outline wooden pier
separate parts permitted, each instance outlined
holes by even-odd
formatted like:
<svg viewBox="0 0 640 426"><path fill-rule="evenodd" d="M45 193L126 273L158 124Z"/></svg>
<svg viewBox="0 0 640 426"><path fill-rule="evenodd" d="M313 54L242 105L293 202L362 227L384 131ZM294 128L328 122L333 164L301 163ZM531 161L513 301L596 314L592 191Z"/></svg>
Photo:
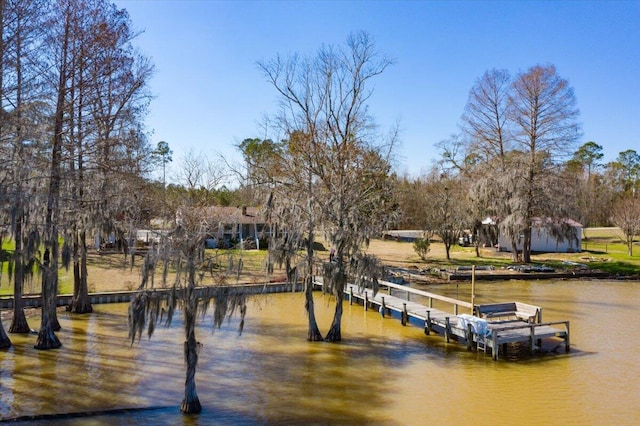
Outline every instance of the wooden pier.
<svg viewBox="0 0 640 426"><path fill-rule="evenodd" d="M499 350L502 345L519 342L529 343L531 353L541 347L542 339L560 339L560 344L564 343L566 353L570 351L570 340L569 321L542 322L542 308L517 302L479 305L381 280L381 290L374 296L372 288L361 291L353 283L347 286L345 297L351 305L355 302L363 305L365 310L372 308L377 310L382 316L399 316L403 325L412 324L424 327L425 334L437 333L443 336L448 343L452 340L465 344L469 350L474 348L479 351L491 352L494 360L498 360ZM302 291L302 286L299 282L294 288L288 283L265 283L230 286L240 289L247 294L257 294ZM138 291L120 291L122 292L98 293L88 295L92 304L129 302L131 298ZM38 295L30 295L23 298L25 307L40 307L42 298ZM13 308L13 297L0 297L0 310L8 310ZM58 295L57 306L67 306L71 300L71 295ZM440 306L448 306L452 312L434 308L434 300ZM316 276L314 284L322 288L322 278ZM161 294L168 292L164 287L153 290Z"/></svg>
<svg viewBox="0 0 640 426"><path fill-rule="evenodd" d="M360 291L356 285L348 284L344 297L351 305L355 302L363 305L365 310L372 308L377 309L383 318L394 313L399 316L402 324L406 325L410 323L424 327L425 334L429 335L433 332L442 335L448 343L452 340L465 344L469 350L475 349L486 353L490 351L494 360L498 360L500 346L518 342L528 343L531 353L540 348L542 339L559 339L564 342L565 352L570 351L570 336L569 321L542 322L542 308L517 302L483 305L472 305L471 303L389 282L380 281L381 291L374 295L372 289L364 289ZM451 307L453 312L447 312L433 307L434 300ZM322 279L317 276L315 286L322 287ZM411 298L426 301L426 305L412 300ZM467 313L459 313L462 309Z"/></svg>

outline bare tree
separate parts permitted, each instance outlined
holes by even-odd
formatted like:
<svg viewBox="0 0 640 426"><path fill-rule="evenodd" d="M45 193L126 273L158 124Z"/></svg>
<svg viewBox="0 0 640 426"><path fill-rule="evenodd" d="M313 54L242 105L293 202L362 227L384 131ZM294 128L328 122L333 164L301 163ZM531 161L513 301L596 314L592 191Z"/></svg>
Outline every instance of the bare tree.
<svg viewBox="0 0 640 426"><path fill-rule="evenodd" d="M56 313L56 302L58 287L58 268L60 252L59 244L60 200L62 173L62 157L66 104L72 68L72 49L73 5L68 1L66 4L59 4L51 18L50 22L59 21L60 27L55 26L59 31L52 31L50 37L50 44L55 54L55 70L51 80L56 81L55 108L53 119L53 127L54 133L52 138L50 155L48 187L46 193L46 208L43 238L44 251L41 262L42 276L42 311L41 324L35 349L54 349L60 347L61 343L54 332L60 329Z"/></svg>
<svg viewBox="0 0 640 426"><path fill-rule="evenodd" d="M633 244L635 236L640 235L640 197L627 194L614 204L612 212L612 222L622 231L627 247L627 253L629 257L633 256Z"/></svg>
<svg viewBox="0 0 640 426"><path fill-rule="evenodd" d="M269 226L269 255L267 269L271 274L275 265L284 266L288 282L295 284L301 276L304 283L305 305L308 321L307 341L320 341L324 340L316 322L313 295L313 277L315 257L315 238L320 214L316 188L317 180L310 166L314 157L314 144L311 136L303 132L293 131L288 138L277 144L270 140L246 139L239 146L247 164L247 182L257 189L266 200L263 207ZM304 255L299 252L299 247L304 247Z"/></svg>
<svg viewBox="0 0 640 426"><path fill-rule="evenodd" d="M69 130L69 169L73 178L70 184L75 215L70 221L74 268L74 295L70 310L76 313L88 313L92 310L88 297L87 270L87 231L127 209L113 199L134 188L132 176L144 174L146 166L140 159L148 157L149 147L139 125L139 118L144 114L149 97L146 86L154 68L145 57L135 52L131 42L137 35L132 29L127 13L102 0L86 0L79 4L79 16L75 24L75 47L73 76L70 91L71 124ZM121 185L122 181L128 181L128 188Z"/></svg>
<svg viewBox="0 0 640 426"><path fill-rule="evenodd" d="M25 281L33 277L35 259L37 255L40 234L37 225L40 218L34 203L41 181L38 171L38 154L47 135L45 123L48 111L44 102L39 71L42 61L37 53L42 39L41 25L45 12L42 1L13 0L2 3L2 29L3 39L0 45L2 60L0 84L4 87L0 90L0 111L3 111L0 127L0 143L3 147L6 190L2 200L8 204L10 230L15 246L9 265L9 277L13 275L14 287L14 302L12 323L10 333L29 333L30 329L24 314L22 296Z"/></svg>
<svg viewBox="0 0 640 426"><path fill-rule="evenodd" d="M426 198L428 206L423 213L427 222L427 227L440 237L445 247L446 259L450 259L451 247L458 242L468 222L466 203L466 194L459 174L453 174L434 168L428 176L423 178L424 186L422 196Z"/></svg>
<svg viewBox="0 0 640 426"><path fill-rule="evenodd" d="M533 66L525 72L518 74L510 83L507 72L495 70L487 73L479 80L471 91L463 120L463 128L467 136L465 158L474 157L473 170L480 178L476 179L472 191L477 210L496 216L500 224L500 231L510 239L514 260L518 259L517 252L519 246L525 262L530 262L532 224L536 217L552 218L551 223L561 225L572 206L562 199L575 200L573 193L563 197L555 192L559 188L569 189L571 185L560 185L564 161L572 154L574 145L580 135L575 97L567 81L558 75L554 66ZM517 243L520 235L524 235L521 246Z"/></svg>
<svg viewBox="0 0 640 426"><path fill-rule="evenodd" d="M276 122L288 137L289 145L285 152L303 166L295 185L303 196L285 196L273 201L305 212L307 226L298 232L306 234L307 248L307 288L305 302L307 309L313 306L310 285L314 258L313 243L317 229L323 229L327 240L336 251L335 261L324 265L325 288L332 292L336 301L336 310L331 327L324 339L331 341L341 341L341 321L343 293L350 271L357 277L366 277L375 287L380 268L375 260L363 255L362 248L369 238L381 231L393 217L393 210L384 208L391 203L389 176L393 143L383 143L375 133L373 123L367 112L367 102L372 93L369 87L370 80L381 74L393 62L376 51L372 38L364 32L350 35L345 49L324 45L313 58L292 57L287 62L279 58L259 65L280 96L282 108ZM311 323L313 316L309 311L310 340L318 340L311 333L317 326Z"/></svg>
<svg viewBox="0 0 640 426"><path fill-rule="evenodd" d="M545 198L543 195L548 186L540 185L544 177L556 172L558 162L566 159L573 151L574 145L580 135L580 128L577 119L579 114L573 90L567 81L558 75L554 66L535 66L517 76L513 83L510 101L512 105L510 118L514 124L514 140L515 148L521 151L527 156L521 177L525 182L524 191L517 194L521 207L518 211L522 218L524 239L523 246L523 260L530 263L532 223L536 215L542 216L554 206L544 203Z"/></svg>
<svg viewBox="0 0 640 426"><path fill-rule="evenodd" d="M146 141L138 125L149 98L144 88L152 69L147 60L136 53L131 44L134 36L126 13L104 0L1 0L0 5L0 151L3 160L0 169L1 214L11 212L1 219L16 243L8 268L14 279L14 314L11 332L29 332L29 327L23 314L22 293L24 281L32 278L34 270L41 271L43 312L36 348L41 349L57 348L61 345L54 332L59 328L56 310L57 285L60 260L65 267L74 259L74 296L71 308L74 312L90 312L87 295L86 250L87 230L100 226L130 208L114 198L124 199L132 188L124 188L124 182L130 184L144 174L142 158L147 157ZM64 244L60 248L59 239L64 237Z"/></svg>
<svg viewBox="0 0 640 426"><path fill-rule="evenodd" d="M509 120L511 79L508 71L492 69L486 72L471 89L462 119L462 128L466 138L460 139L463 160L456 160L455 156L447 154L453 150L444 150L444 159L457 165L460 170L470 178L469 191L474 213L484 216L492 216L498 219L501 232L510 237L513 260L517 260L517 237L519 233L519 223L514 221L512 197L517 187L518 156L512 154L513 146L513 138ZM470 163L469 158L474 159Z"/></svg>
<svg viewBox="0 0 640 426"><path fill-rule="evenodd" d="M484 72L482 77L478 79L470 91L468 99L462 119L464 131L468 137L469 146L466 151L477 156L485 162L490 162L494 159L498 160L494 166L497 172L503 172L507 167L507 153L511 150L512 142L508 121L509 108L510 78L508 71L494 69Z"/></svg>
<svg viewBox="0 0 640 426"><path fill-rule="evenodd" d="M179 161L179 167L177 172L175 178L187 191L191 198L190 203L204 205L212 205L215 201L213 197L216 189L226 183L230 175L228 168L223 164L221 160L213 160L203 153L195 153L189 150Z"/></svg>

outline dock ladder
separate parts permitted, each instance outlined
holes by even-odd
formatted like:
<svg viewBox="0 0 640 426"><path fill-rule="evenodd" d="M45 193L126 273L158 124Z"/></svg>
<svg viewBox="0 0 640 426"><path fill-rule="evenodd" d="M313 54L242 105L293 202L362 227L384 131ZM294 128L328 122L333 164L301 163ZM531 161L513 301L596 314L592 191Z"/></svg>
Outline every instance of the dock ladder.
<svg viewBox="0 0 640 426"><path fill-rule="evenodd" d="M486 336L482 333L477 333L477 351L478 351L482 350L485 354L486 352Z"/></svg>

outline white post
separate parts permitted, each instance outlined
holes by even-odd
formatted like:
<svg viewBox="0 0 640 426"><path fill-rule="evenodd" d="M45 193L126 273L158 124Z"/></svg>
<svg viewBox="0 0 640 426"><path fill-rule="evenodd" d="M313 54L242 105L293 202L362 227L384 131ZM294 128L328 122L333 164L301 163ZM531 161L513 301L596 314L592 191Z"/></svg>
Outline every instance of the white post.
<svg viewBox="0 0 640 426"><path fill-rule="evenodd" d="M476 266L472 264L472 269L471 296L471 302L472 308L471 306L472 311L472 315L474 314L475 298L475 288L476 270Z"/></svg>

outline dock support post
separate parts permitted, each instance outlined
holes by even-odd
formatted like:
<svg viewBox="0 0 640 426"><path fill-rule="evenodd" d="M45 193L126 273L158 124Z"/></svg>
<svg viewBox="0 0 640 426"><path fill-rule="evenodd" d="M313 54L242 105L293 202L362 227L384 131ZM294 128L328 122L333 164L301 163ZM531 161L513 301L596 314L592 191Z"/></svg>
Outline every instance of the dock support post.
<svg viewBox="0 0 640 426"><path fill-rule="evenodd" d="M473 340L472 328L472 325L469 323L468 325L467 323L466 336L466 342L467 350L471 352Z"/></svg>
<svg viewBox="0 0 640 426"><path fill-rule="evenodd" d="M566 324L566 328L565 345L565 353L571 352L570 351L570 328L569 321L568 321L564 324Z"/></svg>
<svg viewBox="0 0 640 426"><path fill-rule="evenodd" d="M366 312L368 309L368 294L365 290L364 295L364 308Z"/></svg>
<svg viewBox="0 0 640 426"><path fill-rule="evenodd" d="M350 295L349 299L350 303L351 306L353 303L353 287L350 287L349 295Z"/></svg>
<svg viewBox="0 0 640 426"><path fill-rule="evenodd" d="M499 346L497 342L497 330L493 329L495 330L492 330L492 356L494 361L497 361L498 359Z"/></svg>
<svg viewBox="0 0 640 426"><path fill-rule="evenodd" d="M475 291L476 271L476 265L472 265L472 272L471 293L471 297L472 315L474 314L475 300Z"/></svg>
<svg viewBox="0 0 640 426"><path fill-rule="evenodd" d="M426 310L427 313L425 325L425 333L426 335L430 335L431 323L430 314L430 310Z"/></svg>
<svg viewBox="0 0 640 426"><path fill-rule="evenodd" d="M537 318L538 324L542 323L542 308L539 308L536 316ZM541 349L542 347L542 341L540 338L537 342L537 344Z"/></svg>
<svg viewBox="0 0 640 426"><path fill-rule="evenodd" d="M458 306L456 303L454 306L454 315L456 315L457 317L458 313Z"/></svg>
<svg viewBox="0 0 640 426"><path fill-rule="evenodd" d="M446 342L449 343L450 341L450 319L449 317L445 317L445 334Z"/></svg>
<svg viewBox="0 0 640 426"><path fill-rule="evenodd" d="M534 346L535 340L535 325L531 324L530 327L530 354L533 354L534 352L535 344Z"/></svg>
<svg viewBox="0 0 640 426"><path fill-rule="evenodd" d="M406 326L408 318L406 303L403 303L403 311L401 315L401 324L404 326Z"/></svg>
<svg viewBox="0 0 640 426"><path fill-rule="evenodd" d="M381 316L384 318L385 316L386 307L385 302L385 297L383 296L381 296L382 303L380 309Z"/></svg>

